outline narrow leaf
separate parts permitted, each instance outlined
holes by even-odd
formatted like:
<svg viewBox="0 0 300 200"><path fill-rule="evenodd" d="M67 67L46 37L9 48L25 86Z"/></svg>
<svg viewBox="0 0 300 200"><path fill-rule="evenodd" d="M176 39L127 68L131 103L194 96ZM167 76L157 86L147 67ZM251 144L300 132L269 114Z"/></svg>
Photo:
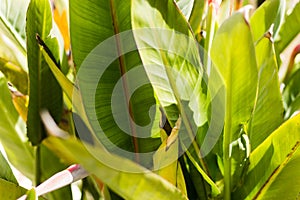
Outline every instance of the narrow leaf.
<svg viewBox="0 0 300 200"><path fill-rule="evenodd" d="M256 57L258 66L259 74L258 87L256 101L250 124L249 125L249 132L252 150L253 150L278 127L283 121L283 108L282 99L279 86L278 73L278 68L275 56L273 42L268 38L264 37L257 43L255 48L256 52Z"/></svg>
<svg viewBox="0 0 300 200"><path fill-rule="evenodd" d="M285 20L283 24L282 25L277 38L275 38L276 43L275 41L276 52L281 53L295 37L299 34L300 30L300 26L297 25L300 23L300 2L298 2L294 8L292 12L292 13L285 17Z"/></svg>
<svg viewBox="0 0 300 200"><path fill-rule="evenodd" d="M27 123L28 136L33 145L38 145L46 135L40 119L39 112L41 108L47 108L53 115L56 122L59 122L62 111L62 92L60 87L42 56L42 54L36 40L36 35L39 34L42 39L46 40L50 33L52 26L52 15L49 1L47 0L37 1L39 0L34 0L30 2L27 14L26 30L27 38L28 58L29 74L30 86L29 103ZM55 39L48 39L49 44L55 43ZM55 51L59 50L56 47Z"/></svg>
<svg viewBox="0 0 300 200"><path fill-rule="evenodd" d="M239 153L231 150L234 141L238 141L241 136L244 132L244 127L248 122L251 116L255 101L257 80L258 78L257 66L255 58L255 51L250 28L248 23L244 17L243 13L237 12L224 22L217 32L213 41L211 52L212 61L220 73L224 81L226 94L225 107L225 123L223 139L223 151L224 173L225 195L225 199L229 198L231 190L235 187L237 183L231 181L238 180L241 174L235 174L235 170L240 168L240 165L232 163L231 164L232 154ZM230 176L234 174L234 178Z"/></svg>

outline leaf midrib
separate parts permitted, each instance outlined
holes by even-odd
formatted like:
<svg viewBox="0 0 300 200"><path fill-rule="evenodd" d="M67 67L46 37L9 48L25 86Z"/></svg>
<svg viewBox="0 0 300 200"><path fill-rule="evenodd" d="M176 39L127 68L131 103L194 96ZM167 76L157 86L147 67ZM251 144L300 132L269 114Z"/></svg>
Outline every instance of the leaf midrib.
<svg viewBox="0 0 300 200"><path fill-rule="evenodd" d="M139 155L137 154L139 151L138 143L137 138L137 133L135 127L134 123L133 125L134 117L133 112L132 105L130 101L129 91L127 81L128 81L124 75L126 74L126 66L124 56L122 52L122 47L121 45L119 33L120 33L119 29L118 22L116 15L115 3L114 0L110 0L111 17L112 17L114 35L116 40L116 44L118 55L119 64L122 82L122 84L125 96L126 102L127 107L128 105L129 113L130 117L132 118L129 123L131 132L132 134L132 141L134 146L135 158L138 163L139 163Z"/></svg>

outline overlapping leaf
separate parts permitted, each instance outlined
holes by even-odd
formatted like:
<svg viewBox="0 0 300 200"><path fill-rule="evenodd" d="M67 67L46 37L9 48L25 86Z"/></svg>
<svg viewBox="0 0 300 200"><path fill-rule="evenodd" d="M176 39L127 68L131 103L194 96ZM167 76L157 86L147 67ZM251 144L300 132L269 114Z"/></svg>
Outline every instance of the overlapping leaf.
<svg viewBox="0 0 300 200"><path fill-rule="evenodd" d="M252 115L251 122L249 126L249 132L252 151L265 139L282 123L283 119L283 106L279 86L278 73L278 69L274 51L274 47L272 43L269 38L264 37L257 43L255 48L256 52L256 56L259 73L258 87L256 101L254 110Z"/></svg>
<svg viewBox="0 0 300 200"><path fill-rule="evenodd" d="M25 123L18 114L14 107L12 102L11 95L7 87L7 83L5 78L0 74L0 86L1 90L0 97L0 112L2 113L0 116L0 136L1 142L7 154L8 158L12 164L16 167L24 174L29 178L33 179L34 169L34 165L33 160L34 156L33 149L28 143L25 131L26 127Z"/></svg>
<svg viewBox="0 0 300 200"><path fill-rule="evenodd" d="M25 33L25 26L26 22L25 19L26 13L26 9L29 3L29 0L1 0L0 3L1 7L0 8L0 42L1 48L0 53L0 57L10 61L16 64L21 67L27 72L26 50Z"/></svg>
<svg viewBox="0 0 300 200"><path fill-rule="evenodd" d="M44 108L49 110L53 115L56 122L59 122L62 112L62 91L58 83L44 59L36 40L37 34L44 40L49 43L49 45L55 49L54 55L56 55L59 50L57 46L57 42L55 38L48 38L49 35L52 28L52 16L49 0L37 1L36 0L30 2L27 14L26 30L27 38L27 53L29 73L29 79L30 87L27 126L28 136L31 142L36 146L46 135L39 116L40 109Z"/></svg>
<svg viewBox="0 0 300 200"><path fill-rule="evenodd" d="M84 168L98 177L114 191L122 197L126 199L167 199L186 199L186 197L173 185L157 175L127 159L117 156L109 154L101 149L95 148L85 144L85 146L80 142L74 138L70 138L66 140L62 140L51 136L44 141L44 144L69 163L81 163ZM123 169L130 169L137 172L144 171L144 173L132 173L124 171L125 172L110 167L110 163L117 165ZM88 152L86 147L88 147Z"/></svg>
<svg viewBox="0 0 300 200"><path fill-rule="evenodd" d="M237 181L241 180L242 173L240 169L244 167L243 161L246 157L236 160L236 156L233 154L239 154L240 150L233 150L233 146L237 143L240 143L241 135L246 134L242 137L247 137L247 132L245 133L245 128L251 116L254 105L256 93L256 89L258 77L257 66L255 58L255 51L253 43L252 36L249 25L246 21L243 14L238 12L234 14L227 20L226 20L218 30L212 44L211 55L212 61L213 63L219 71L224 81L226 94L225 107L225 124L223 138L223 152L224 172L225 194L225 198L229 198L231 189L237 184ZM247 146L241 147L239 144L239 148L243 149L250 148ZM236 174L237 169L240 172Z"/></svg>
<svg viewBox="0 0 300 200"><path fill-rule="evenodd" d="M142 67L131 32L121 33L131 29L131 21L130 17L131 7L131 3L126 1L113 0L109 1L89 1L83 5L81 1L77 0L70 0L71 34L73 52L75 64L78 71L77 75L79 86L86 111L94 130L98 137L108 149L118 153L123 150L134 153L152 151L158 148L161 139L145 138L159 132L159 113L154 96L152 88ZM128 153L131 158L142 162L137 154ZM151 166L151 161L145 161L147 165Z"/></svg>
<svg viewBox="0 0 300 200"><path fill-rule="evenodd" d="M283 168L285 175L283 176L297 176L298 174L297 170L289 170L289 164L286 165L285 161L290 155L291 157L295 156L293 163L298 160L297 145L300 140L300 114L287 121L276 130L253 151L250 156L250 165L243 186L237 191L233 194L233 198L242 199L246 198L249 199L253 199L264 187L270 185L273 181L277 182L276 178L271 178L278 175L277 168L281 166ZM279 187L277 193L284 193L284 187L282 191ZM292 169L295 164L291 164ZM269 179L272 182L268 183ZM295 192L294 188L292 191Z"/></svg>

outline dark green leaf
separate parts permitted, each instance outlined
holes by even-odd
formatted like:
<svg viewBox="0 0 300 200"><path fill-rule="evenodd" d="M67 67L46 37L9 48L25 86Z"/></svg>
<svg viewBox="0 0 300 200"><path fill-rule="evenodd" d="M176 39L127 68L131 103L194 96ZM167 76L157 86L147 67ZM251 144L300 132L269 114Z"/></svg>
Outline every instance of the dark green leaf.
<svg viewBox="0 0 300 200"><path fill-rule="evenodd" d="M62 91L59 85L47 64L42 56L40 49L36 40L37 33L45 42L50 44L57 43L56 38L48 38L52 27L52 16L49 0L34 0L30 2L27 14L26 28L27 40L27 52L29 71L29 77L30 87L27 126L28 136L33 145L37 145L46 135L39 116L40 108L48 109L58 123L62 113ZM58 52L58 47L53 50Z"/></svg>

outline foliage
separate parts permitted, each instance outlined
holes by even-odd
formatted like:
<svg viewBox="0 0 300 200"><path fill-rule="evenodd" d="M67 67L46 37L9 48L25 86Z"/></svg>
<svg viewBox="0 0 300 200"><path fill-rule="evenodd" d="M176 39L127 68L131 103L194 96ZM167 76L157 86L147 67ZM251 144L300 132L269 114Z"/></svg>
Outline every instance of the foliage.
<svg viewBox="0 0 300 200"><path fill-rule="evenodd" d="M3 149L0 156L0 192L5 199L15 199L24 195L23 199L36 199L39 194L48 199L75 199L76 193L82 199L284 199L295 199L299 197L299 178L300 110L300 65L297 55L300 51L299 34L300 2L291 7L291 1L279 0L267 0L257 7L257 1L252 1L252 10L245 4L251 1L149 0L122 1L118 0L89 0L84 3L78 0L21 0L0 0L0 112L0 139ZM12 166L32 181L33 187L24 189ZM66 187L53 191L47 191L47 184L54 184L53 188ZM78 191L71 190L70 184L79 179L80 183L71 185Z"/></svg>

